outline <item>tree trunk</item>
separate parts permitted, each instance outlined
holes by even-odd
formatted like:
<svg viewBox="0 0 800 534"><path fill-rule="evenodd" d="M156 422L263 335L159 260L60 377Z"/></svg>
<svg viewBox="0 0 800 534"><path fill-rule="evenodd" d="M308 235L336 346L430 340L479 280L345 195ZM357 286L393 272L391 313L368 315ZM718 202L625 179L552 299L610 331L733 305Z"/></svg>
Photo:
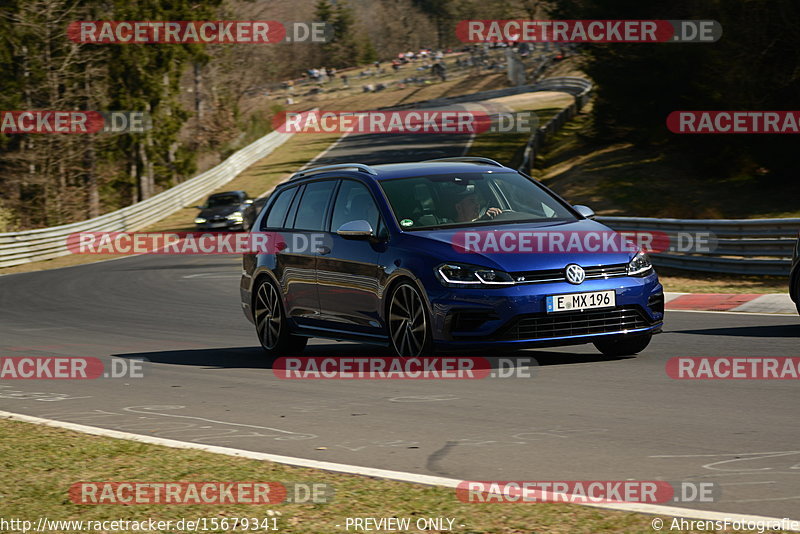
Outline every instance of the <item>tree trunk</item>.
<svg viewBox="0 0 800 534"><path fill-rule="evenodd" d="M148 199L151 195L147 170L148 164L149 162L144 141L140 140L138 143L138 159L141 163L142 169L138 176L139 188L139 201Z"/></svg>

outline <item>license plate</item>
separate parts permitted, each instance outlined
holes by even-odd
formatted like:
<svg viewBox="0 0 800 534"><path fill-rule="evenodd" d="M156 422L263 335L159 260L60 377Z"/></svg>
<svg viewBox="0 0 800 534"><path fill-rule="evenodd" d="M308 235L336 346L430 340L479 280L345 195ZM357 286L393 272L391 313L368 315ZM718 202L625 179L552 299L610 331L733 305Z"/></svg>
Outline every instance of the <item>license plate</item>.
<svg viewBox="0 0 800 534"><path fill-rule="evenodd" d="M614 290L603 291L560 295L546 296L547 313L554 312L603 308L607 308L616 306Z"/></svg>
<svg viewBox="0 0 800 534"><path fill-rule="evenodd" d="M227 223L223 222L214 222L216 223L212 223L209 225L213 228L218 228L225 227Z"/></svg>

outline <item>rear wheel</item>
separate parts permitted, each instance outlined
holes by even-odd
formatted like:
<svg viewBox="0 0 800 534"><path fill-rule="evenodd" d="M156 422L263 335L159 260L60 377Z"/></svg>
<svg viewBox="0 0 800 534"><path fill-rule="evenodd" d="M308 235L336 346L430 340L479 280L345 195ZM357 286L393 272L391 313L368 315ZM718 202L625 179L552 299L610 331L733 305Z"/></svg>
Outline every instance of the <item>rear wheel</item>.
<svg viewBox="0 0 800 534"><path fill-rule="evenodd" d="M403 281L392 291L388 312L388 324L393 349L396 355L403 357L414 357L426 355L431 352L432 344L428 314L424 302L417 289L409 283Z"/></svg>
<svg viewBox="0 0 800 534"><path fill-rule="evenodd" d="M651 334L646 335L632 336L623 336L614 338L598 340L594 342L595 347L606 356L611 357L617 357L634 355L644 350L649 344L652 338Z"/></svg>
<svg viewBox="0 0 800 534"><path fill-rule="evenodd" d="M307 338L293 335L289 331L285 318L279 293L275 285L268 280L262 280L258 284L256 289L253 308L254 312L254 320L260 343L268 356L273 357L302 352L307 343Z"/></svg>

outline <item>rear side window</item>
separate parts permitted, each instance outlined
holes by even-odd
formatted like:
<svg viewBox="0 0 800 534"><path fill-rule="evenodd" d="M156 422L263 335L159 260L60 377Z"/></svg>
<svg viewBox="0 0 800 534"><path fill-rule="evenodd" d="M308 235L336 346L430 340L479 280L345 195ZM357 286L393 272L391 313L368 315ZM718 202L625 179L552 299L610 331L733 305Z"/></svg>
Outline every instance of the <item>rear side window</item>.
<svg viewBox="0 0 800 534"><path fill-rule="evenodd" d="M324 225L326 210L336 184L335 180L328 180L324 181L314 182L307 185L299 204L293 227L296 230L320 231L324 230Z"/></svg>
<svg viewBox="0 0 800 534"><path fill-rule="evenodd" d="M297 189L296 187L281 191L272 205L264 223L262 228L283 228L289 206Z"/></svg>

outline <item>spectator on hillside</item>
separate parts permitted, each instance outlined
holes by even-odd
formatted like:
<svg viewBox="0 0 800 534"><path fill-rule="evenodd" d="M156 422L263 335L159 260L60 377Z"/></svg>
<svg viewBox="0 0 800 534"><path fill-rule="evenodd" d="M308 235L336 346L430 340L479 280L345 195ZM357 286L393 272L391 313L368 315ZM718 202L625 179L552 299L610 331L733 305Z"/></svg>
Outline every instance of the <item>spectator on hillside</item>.
<svg viewBox="0 0 800 534"><path fill-rule="evenodd" d="M445 65L441 61L437 61L432 67L431 70L432 74L440 78L443 83L447 78Z"/></svg>

